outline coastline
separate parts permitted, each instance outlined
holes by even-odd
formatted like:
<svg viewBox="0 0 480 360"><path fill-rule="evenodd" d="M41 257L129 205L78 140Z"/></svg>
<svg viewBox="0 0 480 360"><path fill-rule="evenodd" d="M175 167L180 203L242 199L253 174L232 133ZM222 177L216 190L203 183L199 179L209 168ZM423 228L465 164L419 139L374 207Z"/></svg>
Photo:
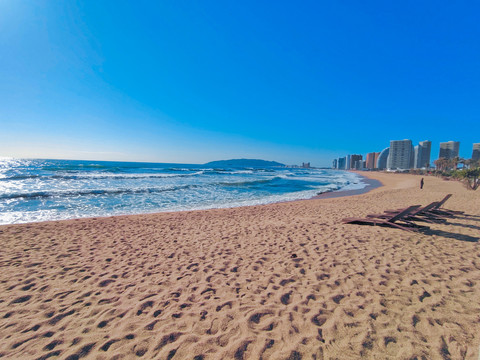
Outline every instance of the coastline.
<svg viewBox="0 0 480 360"><path fill-rule="evenodd" d="M478 359L480 292L479 236L480 226L479 192L469 191L459 183L426 176L424 190L419 189L417 175L373 173L364 174L384 184L360 195L306 200L235 208L107 217L0 226L0 353L6 358L63 358L84 356L88 358L193 358L206 360L224 358L250 359L317 358L441 358L447 351L451 358ZM445 207L467 214L431 226L427 232L413 233L391 228L343 224L344 217L361 217L387 209L417 204L425 205L443 198L446 193L454 194Z"/></svg>
<svg viewBox="0 0 480 360"><path fill-rule="evenodd" d="M342 190L327 192L312 197L312 199L325 199L341 197L359 195L367 193L384 185L382 182L376 179L368 177L367 174L351 171L361 177L363 182L368 185L361 189L347 190Z"/></svg>
<svg viewBox="0 0 480 360"><path fill-rule="evenodd" d="M76 218L59 219L51 220L45 220L8 224L0 224L0 227L5 226L27 224L33 224L49 222L66 221L85 219L97 219L130 216L135 216L170 213L214 210L229 209L260 206L266 206L278 203L284 203L302 201L308 200L325 199L350 196L365 194L379 187L383 186L382 182L376 179L368 177L364 172L352 171L348 171L355 174L361 178L361 181L368 185L363 188L351 190L339 190L324 192L309 198L289 200L280 200L273 202L269 202L262 204L256 204L220 207L193 209L171 210L141 213L92 216Z"/></svg>

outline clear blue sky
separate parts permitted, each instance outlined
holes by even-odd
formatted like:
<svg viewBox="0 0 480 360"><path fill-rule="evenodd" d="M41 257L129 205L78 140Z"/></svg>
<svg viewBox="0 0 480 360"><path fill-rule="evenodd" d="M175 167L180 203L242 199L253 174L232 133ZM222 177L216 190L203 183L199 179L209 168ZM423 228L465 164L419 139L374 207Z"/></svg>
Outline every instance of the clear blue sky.
<svg viewBox="0 0 480 360"><path fill-rule="evenodd" d="M439 141L460 140L460 156L471 157L472 143L480 141L480 3L476 1L221 1L96 1L0 0L0 156L197 163L230 158L259 158L293 164L309 161L315 166L329 166L332 158L347 154L380 151L392 140L409 138L416 144L423 139L433 141L432 160L437 158Z"/></svg>

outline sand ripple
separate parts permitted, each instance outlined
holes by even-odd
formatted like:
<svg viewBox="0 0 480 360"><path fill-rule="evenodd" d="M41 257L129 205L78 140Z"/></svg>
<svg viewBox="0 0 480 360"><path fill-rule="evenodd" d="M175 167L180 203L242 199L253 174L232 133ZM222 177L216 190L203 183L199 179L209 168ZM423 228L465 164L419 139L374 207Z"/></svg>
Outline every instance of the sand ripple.
<svg viewBox="0 0 480 360"><path fill-rule="evenodd" d="M480 236L480 193L468 191L456 183L427 178L424 191L417 189L417 177L406 175L378 175L386 186L364 195L344 198L305 201L244 208L27 224L0 227L0 357L24 359L237 359L477 359L480 340L480 250L477 241ZM446 192L455 194L448 204L450 208L465 210L467 215L449 219L447 224L432 224L429 233L414 234L395 229L341 224L341 218L376 213L388 208L427 203L441 198Z"/></svg>

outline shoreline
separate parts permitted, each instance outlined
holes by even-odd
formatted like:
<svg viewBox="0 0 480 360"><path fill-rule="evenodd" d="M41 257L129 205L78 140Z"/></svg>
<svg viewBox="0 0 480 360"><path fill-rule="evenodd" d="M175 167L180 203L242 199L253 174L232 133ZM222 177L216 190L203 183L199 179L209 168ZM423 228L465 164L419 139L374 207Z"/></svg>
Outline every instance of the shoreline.
<svg viewBox="0 0 480 360"><path fill-rule="evenodd" d="M311 198L312 199L325 199L342 197L359 195L367 193L373 190L385 186L382 182L376 179L371 178L364 174L361 174L357 172L352 172L361 177L362 182L368 185L361 189L347 190L341 190L333 191L322 193Z"/></svg>
<svg viewBox="0 0 480 360"><path fill-rule="evenodd" d="M348 196L203 211L160 213L7 225L0 227L0 354L6 358L121 358L224 359L398 358L443 358L447 351L451 358L477 359L480 330L478 315L480 308L480 244L480 192L470 191L457 183L426 176L424 190L419 189L417 176L405 174L369 173L370 178L384 184L357 197ZM414 233L386 227L342 224L343 217L358 217L415 204L425 205L442 198L448 193L454 194L446 204L447 209L466 211L464 215L428 225L430 230Z"/></svg>
<svg viewBox="0 0 480 360"><path fill-rule="evenodd" d="M364 188L351 190L338 190L325 192L305 199L283 200L261 204L257 204L233 206L218 207L194 209L174 210L159 211L143 213L125 214L110 215L102 216L103 215L85 217L37 221L6 224L0 224L0 228L6 226L28 224L34 224L50 222L57 222L90 219L98 219L118 217L150 215L172 213L181 213L229 209L244 208L260 206L268 206L273 204L294 202L310 200L325 199L359 195L367 193L384 185L379 180L373 179L365 175L355 171L349 171L360 177L362 182L368 184Z"/></svg>

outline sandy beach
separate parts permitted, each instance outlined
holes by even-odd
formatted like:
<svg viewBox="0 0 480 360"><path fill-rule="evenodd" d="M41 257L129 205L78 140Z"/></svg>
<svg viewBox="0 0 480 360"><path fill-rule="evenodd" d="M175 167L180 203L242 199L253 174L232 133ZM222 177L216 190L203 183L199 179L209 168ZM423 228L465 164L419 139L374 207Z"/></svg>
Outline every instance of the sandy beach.
<svg viewBox="0 0 480 360"><path fill-rule="evenodd" d="M0 358L16 359L312 359L478 359L480 340L480 197L480 191L469 191L458 182L426 177L424 190L419 189L420 176L401 174L367 173L368 177L383 182L383 186L364 194L345 197L317 199L239 208L88 219L0 226ZM445 224L429 224L431 230L414 233L391 228L343 224L340 220L439 200L449 193L454 195L445 205L448 209L465 211L465 215L449 218Z"/></svg>

